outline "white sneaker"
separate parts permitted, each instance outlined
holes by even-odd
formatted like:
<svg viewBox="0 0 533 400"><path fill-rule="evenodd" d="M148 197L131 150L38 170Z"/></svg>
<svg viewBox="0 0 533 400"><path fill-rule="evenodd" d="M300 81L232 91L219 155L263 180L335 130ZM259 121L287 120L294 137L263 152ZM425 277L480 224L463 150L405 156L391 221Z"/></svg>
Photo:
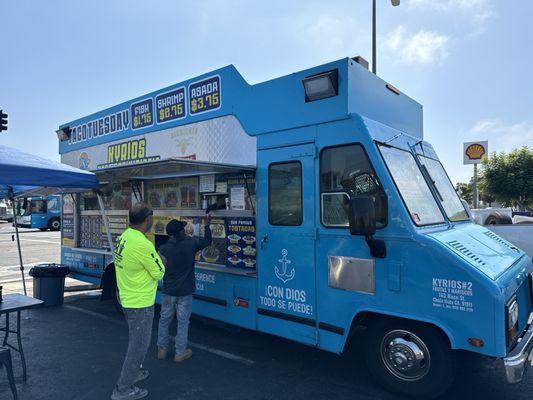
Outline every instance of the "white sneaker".
<svg viewBox="0 0 533 400"><path fill-rule="evenodd" d="M144 398L148 395L148 391L135 386L131 386L133 387L127 389L123 391L119 391L115 387L111 396L111 400L135 400Z"/></svg>
<svg viewBox="0 0 533 400"><path fill-rule="evenodd" d="M140 369L137 377L134 382L135 383L142 381L148 378L150 374L148 370L144 369Z"/></svg>

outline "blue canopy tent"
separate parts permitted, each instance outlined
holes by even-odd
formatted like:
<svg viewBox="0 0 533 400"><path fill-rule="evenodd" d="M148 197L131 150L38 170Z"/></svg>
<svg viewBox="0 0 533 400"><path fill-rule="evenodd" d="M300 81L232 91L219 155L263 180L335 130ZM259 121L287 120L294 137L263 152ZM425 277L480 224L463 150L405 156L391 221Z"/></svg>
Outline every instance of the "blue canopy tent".
<svg viewBox="0 0 533 400"><path fill-rule="evenodd" d="M95 174L53 161L12 148L0 145L0 186L11 186L15 189L18 186L26 186L56 188L60 190L69 189L90 189L98 187L98 182Z"/></svg>
<svg viewBox="0 0 533 400"><path fill-rule="evenodd" d="M12 148L0 145L0 198L12 198L33 195L46 195L57 193L84 191L98 188L98 181L94 173L85 171ZM25 295L26 289L22 256L18 228L15 217L14 222L18 248L20 265ZM14 216L16 215L15 206L13 201Z"/></svg>

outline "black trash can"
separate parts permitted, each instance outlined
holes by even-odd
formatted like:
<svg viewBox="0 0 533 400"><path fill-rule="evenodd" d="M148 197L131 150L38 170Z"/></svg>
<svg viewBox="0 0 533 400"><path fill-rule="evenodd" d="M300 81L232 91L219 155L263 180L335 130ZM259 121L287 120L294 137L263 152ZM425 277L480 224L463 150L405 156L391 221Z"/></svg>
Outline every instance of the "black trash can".
<svg viewBox="0 0 533 400"><path fill-rule="evenodd" d="M44 301L44 306L53 306L63 304L65 276L69 274L69 267L57 264L42 264L34 266L30 269L29 273L33 278L33 297Z"/></svg>

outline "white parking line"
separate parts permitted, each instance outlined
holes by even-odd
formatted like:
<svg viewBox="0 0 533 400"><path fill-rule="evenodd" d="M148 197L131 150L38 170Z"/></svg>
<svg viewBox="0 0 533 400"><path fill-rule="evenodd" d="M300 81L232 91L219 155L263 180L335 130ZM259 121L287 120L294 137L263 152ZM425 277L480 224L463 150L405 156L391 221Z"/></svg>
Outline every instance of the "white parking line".
<svg viewBox="0 0 533 400"><path fill-rule="evenodd" d="M59 244L59 240L55 241L47 240L45 240L29 239L21 237L20 240L22 242L39 242L44 243ZM11 240L0 240L0 242L11 242Z"/></svg>
<svg viewBox="0 0 533 400"><path fill-rule="evenodd" d="M33 263L24 263L24 267L25 271L33 266L41 264L51 264L54 262L48 261L41 261L43 262ZM0 265L0 268L4 269L13 268L20 268L20 264L16 264L14 265L10 265L6 266Z"/></svg>
<svg viewBox="0 0 533 400"><path fill-rule="evenodd" d="M211 348L197 343L191 342L189 340L189 344L191 347L206 351L219 356L235 361L239 362L246 365L253 365L255 362L249 359L244 358L221 350Z"/></svg>
<svg viewBox="0 0 533 400"><path fill-rule="evenodd" d="M113 318L96 312L79 307L71 305L65 305L62 307L66 308L80 312L106 321L116 324L121 325L125 324L124 323L124 321Z"/></svg>
<svg viewBox="0 0 533 400"><path fill-rule="evenodd" d="M251 360L228 352L217 349L212 348L193 342L189 342L190 347L196 348L227 359L241 363L245 365L252 365L256 363ZM100 313L85 309L80 307L69 305L64 305L65 308L71 309L103 320L119 325L124 325L124 321L120 320L104 315Z"/></svg>
<svg viewBox="0 0 533 400"><path fill-rule="evenodd" d="M21 242L27 241L31 242L35 242L48 243L59 245L59 241L46 240L28 239L23 238L22 240L21 238Z"/></svg>

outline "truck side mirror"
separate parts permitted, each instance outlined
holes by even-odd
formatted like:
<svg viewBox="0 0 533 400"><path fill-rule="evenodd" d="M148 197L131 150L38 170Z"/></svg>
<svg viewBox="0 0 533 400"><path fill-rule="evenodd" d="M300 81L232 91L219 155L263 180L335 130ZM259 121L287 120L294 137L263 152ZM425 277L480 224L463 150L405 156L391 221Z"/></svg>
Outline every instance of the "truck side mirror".
<svg viewBox="0 0 533 400"><path fill-rule="evenodd" d="M349 225L351 234L365 236L365 240L369 248L372 257L381 258L385 258L387 253L384 240L372 238L376 231L376 218L374 202L372 198L367 196L357 196L350 199L349 206Z"/></svg>
<svg viewBox="0 0 533 400"><path fill-rule="evenodd" d="M366 237L370 237L374 235L376 231L376 219L374 202L371 197L365 196L355 196L349 200L349 223L350 233L353 235L361 235Z"/></svg>

